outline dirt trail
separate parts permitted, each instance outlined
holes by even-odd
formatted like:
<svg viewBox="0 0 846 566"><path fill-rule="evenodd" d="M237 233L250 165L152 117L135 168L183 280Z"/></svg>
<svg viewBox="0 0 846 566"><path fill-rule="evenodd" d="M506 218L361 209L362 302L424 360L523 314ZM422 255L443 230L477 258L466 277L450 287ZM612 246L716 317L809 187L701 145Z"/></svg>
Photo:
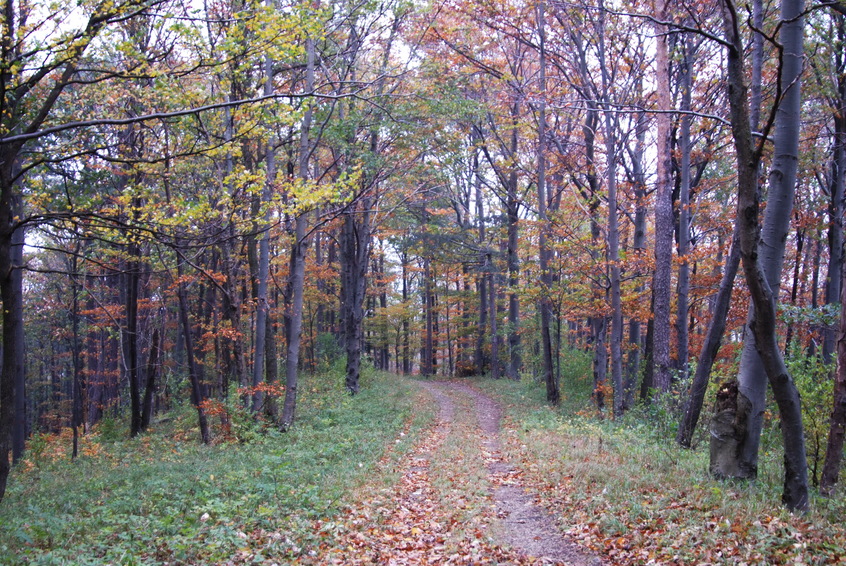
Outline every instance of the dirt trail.
<svg viewBox="0 0 846 566"><path fill-rule="evenodd" d="M415 565L490 564L597 566L603 562L562 537L549 513L535 503L520 481L521 472L502 457L500 438L501 408L494 400L469 385L455 382L420 382L439 406L437 422L398 463L399 480L393 487L368 493L365 501L348 511L340 525L327 526L340 530L340 546L320 552L314 563L354 565L364 564ZM486 464L484 469L478 468L480 458Z"/></svg>
<svg viewBox="0 0 846 566"><path fill-rule="evenodd" d="M502 410L496 401L467 384L447 382L437 386L469 394L475 401L475 410L480 428L483 434L482 444L491 483L495 486L494 495L498 517L502 524L502 537L506 543L523 554L564 564L593 566L602 564L601 559L589 555L573 543L565 539L555 525L555 521L545 509L535 504L533 495L527 491L520 481L520 471L503 458L501 451L500 430Z"/></svg>

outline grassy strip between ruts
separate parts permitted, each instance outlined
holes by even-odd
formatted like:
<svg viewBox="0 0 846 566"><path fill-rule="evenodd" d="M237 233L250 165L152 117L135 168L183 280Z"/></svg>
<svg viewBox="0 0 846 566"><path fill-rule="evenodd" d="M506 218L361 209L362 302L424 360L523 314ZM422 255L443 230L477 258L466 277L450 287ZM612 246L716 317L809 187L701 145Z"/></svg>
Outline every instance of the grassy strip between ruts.
<svg viewBox="0 0 846 566"><path fill-rule="evenodd" d="M139 564L284 564L309 551L326 533L315 533L314 521L333 517L363 482L390 482L386 466L375 466L380 459L400 458L432 418L431 412L416 410L413 386L397 376L370 373L363 377L361 393L353 398L343 392L338 374L307 376L302 380L299 420L291 432L246 430L255 425L242 423L241 442L225 442L209 447L197 445L193 411L189 406L175 411L152 431L132 441L102 429L84 438L82 456L72 463L67 456L68 435L36 438L38 445L15 469L5 501L0 506L0 564Z"/></svg>
<svg viewBox="0 0 846 566"><path fill-rule="evenodd" d="M814 498L812 512L796 517L779 506L780 476L778 448L772 438L766 442L761 464L763 472L757 482L731 483L714 480L708 474L707 440L694 450L681 449L674 444L672 435L654 419L650 422L645 414L615 422L587 415L575 416L573 402L556 411L545 406L543 386L529 381L516 382L484 380L476 384L502 401L508 416L504 424L503 438L506 458L522 467L526 484L533 487L558 520L561 528L578 543L601 554L611 564L846 564L846 531L841 520L846 514L843 489L833 499Z"/></svg>

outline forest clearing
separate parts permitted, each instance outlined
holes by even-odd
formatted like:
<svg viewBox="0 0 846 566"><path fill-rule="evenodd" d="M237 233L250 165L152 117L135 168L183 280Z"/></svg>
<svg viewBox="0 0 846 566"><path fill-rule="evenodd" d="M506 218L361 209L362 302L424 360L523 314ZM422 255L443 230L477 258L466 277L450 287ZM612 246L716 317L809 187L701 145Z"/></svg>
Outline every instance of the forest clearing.
<svg viewBox="0 0 846 566"><path fill-rule="evenodd" d="M285 435L267 433L249 419L234 420L230 438L203 449L185 438L195 435L188 406L141 438L130 440L104 423L82 444L82 455L71 463L69 435L40 439L15 476L0 512L0 564L509 564L842 564L846 537L842 522L844 499L814 501L812 512L798 517L772 504L780 485L777 432L768 426L762 477L753 485L723 483L708 476L706 449L688 450L666 444L660 417L648 425L635 418L619 424L570 411L589 404L589 379L567 380L571 394L560 411L545 407L542 383L465 380L449 382L414 381L368 370L361 393L354 400L337 389L340 372L306 379L301 424ZM502 503L501 490L518 489L549 522L535 525L516 503ZM498 431L482 422L501 406L503 421ZM516 531L507 525L511 516L519 522Z"/></svg>

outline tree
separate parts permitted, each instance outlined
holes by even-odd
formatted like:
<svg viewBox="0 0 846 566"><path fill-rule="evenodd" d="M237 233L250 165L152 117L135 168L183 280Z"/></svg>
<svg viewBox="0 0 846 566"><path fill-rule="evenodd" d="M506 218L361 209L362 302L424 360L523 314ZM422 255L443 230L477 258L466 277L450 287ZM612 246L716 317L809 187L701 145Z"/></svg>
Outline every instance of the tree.
<svg viewBox="0 0 846 566"><path fill-rule="evenodd" d="M22 407L13 400L24 396L24 344L22 280L23 208L20 191L20 183L26 171L22 157L23 148L32 139L36 138L51 116L59 99L76 77L78 67L89 47L106 27L140 15L159 4L160 0L131 0L124 2L104 2L93 5L86 21L76 29L69 22L77 21L62 10L48 16L51 23L26 21L26 9L10 0L4 2L0 44L0 135L0 214L0 299L3 305L3 364L0 373L0 499L4 494L10 468L8 454L14 411L13 406ZM34 49L21 42L20 38L28 36L27 30L42 25L58 31Z"/></svg>
<svg viewBox="0 0 846 566"><path fill-rule="evenodd" d="M537 172L538 214L541 225L540 229L538 251L541 276L541 331L543 379L546 385L546 396L549 403L556 406L560 401L560 391L558 379L554 373L551 329L552 307L550 294L553 280L549 264L550 252L547 241L550 229L547 210L546 169L546 104L544 99L546 95L545 9L545 5L542 3L537 6L537 23L539 40L540 98L537 109L538 117L538 158Z"/></svg>
<svg viewBox="0 0 846 566"><path fill-rule="evenodd" d="M744 275L751 294L754 310L749 326L756 350L761 359L778 405L781 418L785 458L785 471L782 501L790 509L805 510L809 507L806 458L799 395L785 365L776 338L776 288L781 265L778 248L783 252L783 246L776 246L776 255L768 255L766 247L780 241L767 238L771 234L784 231L787 220L778 220L777 213L789 220L796 172L800 102L799 81L802 66L803 4L800 0L783 0L781 38L783 53L779 90L783 97L777 107L775 135L776 156L770 174L770 197L767 215L771 222L764 221L766 231L760 245L761 229L758 218L760 193L757 184L757 172L764 140L756 144L751 132L739 14L732 0L725 0L723 14L728 54L728 82L731 123L737 157L738 189L737 220ZM748 417L749 434L760 435L760 417L754 412L759 403L752 401L752 412ZM740 461L741 472L755 472L755 460ZM741 379L738 396L747 396L744 385Z"/></svg>
<svg viewBox="0 0 846 566"><path fill-rule="evenodd" d="M287 342L285 398L281 422L282 429L290 428L294 420L296 406L303 312L303 302L305 282L305 258L306 210L295 210L295 226L291 246L289 274L291 290L291 301ZM310 140L310 133L312 117L312 108L308 106L303 116L300 127L300 140L298 158L297 178L305 184L309 178L309 158L312 151L312 144ZM309 36L306 40L306 55L307 59L305 92L314 92L315 54L315 39Z"/></svg>
<svg viewBox="0 0 846 566"><path fill-rule="evenodd" d="M655 266L652 286L654 318L653 351L654 372L653 385L659 394L665 393L670 389L671 373L670 343L671 339L670 310L671 302L673 210L672 195L672 180L670 144L670 114L669 39L665 22L668 17L668 3L664 0L657 0L654 6L657 14L656 33L656 88L658 107L656 140L657 164L657 184L655 200L655 240L654 244Z"/></svg>

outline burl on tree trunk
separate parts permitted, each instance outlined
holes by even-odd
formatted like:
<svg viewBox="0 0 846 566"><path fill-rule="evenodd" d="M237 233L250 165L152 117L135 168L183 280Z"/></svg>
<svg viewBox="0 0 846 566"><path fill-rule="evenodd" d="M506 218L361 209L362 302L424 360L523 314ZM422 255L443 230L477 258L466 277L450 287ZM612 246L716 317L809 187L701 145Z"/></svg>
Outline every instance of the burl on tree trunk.
<svg viewBox="0 0 846 566"><path fill-rule="evenodd" d="M721 384L716 396L715 410L710 423L710 473L716 478L739 478L754 477L749 475L749 470L744 470L740 458L742 443L749 413L751 409L751 402L739 390L737 381L733 380Z"/></svg>

